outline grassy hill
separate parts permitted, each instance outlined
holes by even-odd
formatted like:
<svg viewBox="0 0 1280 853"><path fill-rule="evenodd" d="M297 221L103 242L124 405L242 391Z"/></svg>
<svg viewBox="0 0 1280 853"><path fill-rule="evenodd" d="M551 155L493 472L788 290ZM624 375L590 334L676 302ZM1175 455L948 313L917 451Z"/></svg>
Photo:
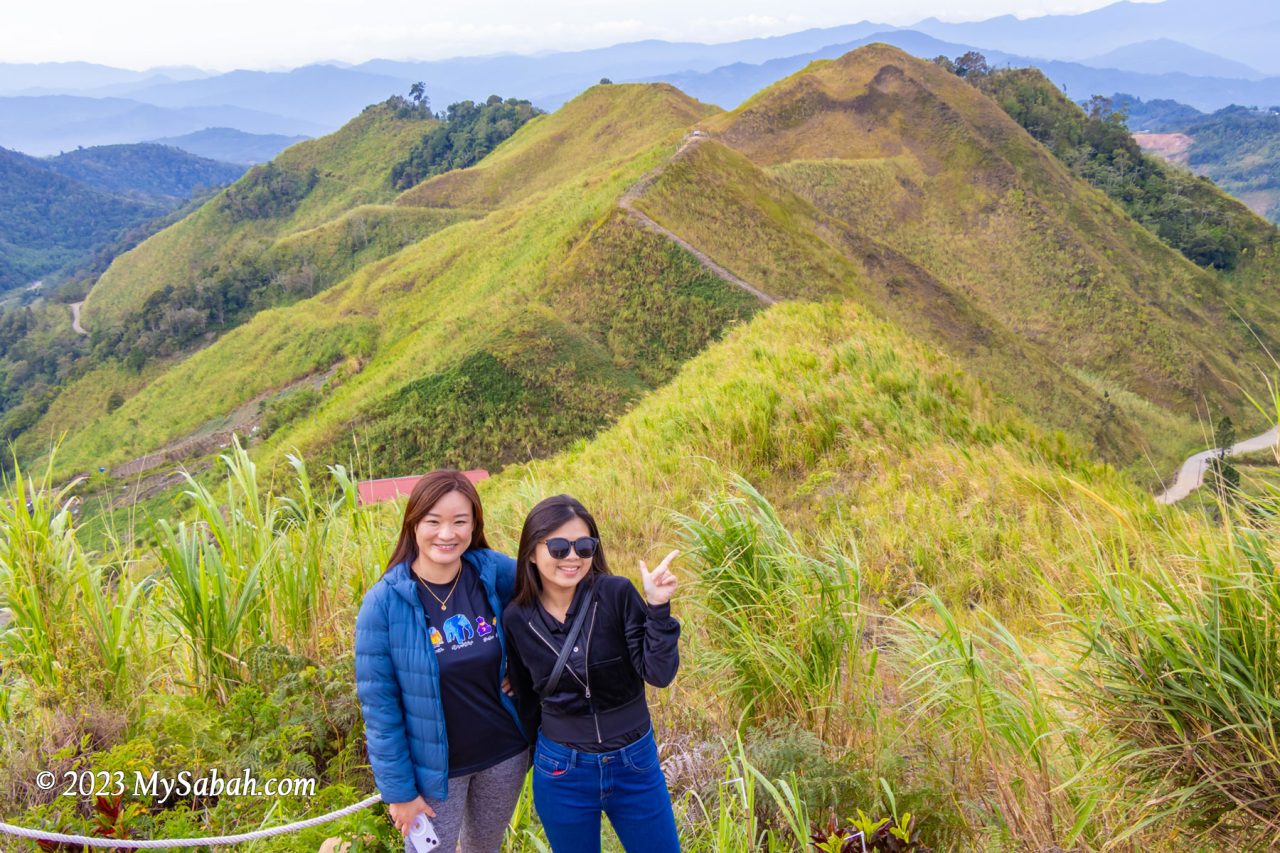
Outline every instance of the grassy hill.
<svg viewBox="0 0 1280 853"><path fill-rule="evenodd" d="M281 153L267 166L256 166L219 197L182 222L156 235L116 261L99 280L85 305L85 328L106 330L123 324L127 316L138 311L147 299L167 285L189 281L240 258L254 258L282 237L324 224L363 204L383 204L395 196L387 180L388 167L419 139L428 125L418 117L400 118L386 105L370 108L334 134L299 144Z"/></svg>
<svg viewBox="0 0 1280 853"><path fill-rule="evenodd" d="M436 184L456 181L455 172L438 176L404 197L392 216L437 222L465 213L465 218L387 257L366 264L334 287L287 308L267 310L164 372L112 412L73 402L102 392L102 372L67 389L43 423L29 433L25 447L36 450L56 426L74 425L58 457L66 467L112 465L181 438L237 408L266 401L307 377L331 373L321 401L304 418L272 434L267 446L351 455L351 439L393 449L368 463L377 472L424 461L424 455L393 450L407 438L457 464L489 465L537 455L588 434L619 413L642 392L667 378L683 359L754 308L756 299L715 279L681 249L651 234L617 211L618 196L643 174L668 156L690 122L710 111L668 87L608 86L593 89L559 114L535 119L468 174L484 195L465 199L465 209L423 206ZM547 160L581 165L568 179L517 180ZM428 417L456 394L487 401L488 408L457 407L449 420ZM554 411L554 423L534 416ZM595 117L584 128L580 115Z"/></svg>
<svg viewBox="0 0 1280 853"><path fill-rule="evenodd" d="M545 454L608 423L726 327L752 312L754 301L693 262L691 248L776 299L852 301L948 353L1045 428L1062 430L1152 482L1204 436L1199 419L1230 414L1246 432L1261 421L1240 394L1264 359L1280 324L1265 297L1270 262L1251 262L1225 276L1190 263L1081 181L983 93L942 69L880 45L808 67L729 113L718 113L663 86L598 86L552 116L537 117L475 167L436 176L383 205L356 205L386 189L374 155L391 158L412 135L391 113L373 108L337 135L298 146L194 215L114 264L86 305L97 337L110 300L135 302L177 262L200 265L200 256L244 259L251 244L262 251L228 273L305 299L291 307L265 311L208 348L180 359L111 413L76 402L103 389L69 387L22 446L31 453L61 425L74 425L60 459L67 467L115 464L198 433L244 407L258 407L273 420L268 449L292 446L330 458L356 452L378 473L431 463L494 467ZM132 310L146 325L123 325L134 344L164 354L167 340L199 342L199 324L184 332L171 291L160 290ZM580 421L567 426L539 403L597 374ZM328 377L318 397L288 397L307 377ZM481 404L440 417L452 394ZM654 234L644 217L685 241L684 248ZM538 375L568 370L548 386ZM501 440L485 437L508 418ZM654 299L673 285L680 298Z"/></svg>
<svg viewBox="0 0 1280 853"><path fill-rule="evenodd" d="M1249 382L1240 366L1268 364L1248 329L1230 312L1241 298L1259 306L1259 322L1270 345L1277 326L1260 281L1233 288L1219 275L1197 268L1132 222L1109 200L1077 180L989 99L960 79L890 48L873 46L809 68L773 86L733 111L703 123L711 138L662 175L636 203L731 270L781 296L851 295L948 350L1046 425L1071 430L1118 460L1133 461L1148 449L1164 460L1200 434L1194 415L1202 401L1248 418L1235 384ZM1183 419L1177 428L1166 420L1170 412Z"/></svg>

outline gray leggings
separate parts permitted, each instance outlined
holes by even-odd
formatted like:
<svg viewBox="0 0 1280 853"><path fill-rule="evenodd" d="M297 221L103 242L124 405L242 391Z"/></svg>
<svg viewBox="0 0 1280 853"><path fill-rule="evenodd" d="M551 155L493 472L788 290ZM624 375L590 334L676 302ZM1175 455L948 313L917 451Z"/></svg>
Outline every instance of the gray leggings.
<svg viewBox="0 0 1280 853"><path fill-rule="evenodd" d="M462 853L500 853L505 832L520 795L528 765L529 753L524 750L515 756L487 769L468 775L449 779L449 796L443 801L428 799L427 804L437 814L432 823L440 840L439 853L454 853L460 840ZM412 844L406 837L405 846L407 853L415 853Z"/></svg>

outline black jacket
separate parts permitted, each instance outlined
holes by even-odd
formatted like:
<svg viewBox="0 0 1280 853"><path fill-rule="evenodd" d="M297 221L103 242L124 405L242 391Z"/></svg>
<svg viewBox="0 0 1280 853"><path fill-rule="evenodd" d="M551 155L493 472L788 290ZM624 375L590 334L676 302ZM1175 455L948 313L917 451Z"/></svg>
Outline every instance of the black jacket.
<svg viewBox="0 0 1280 853"><path fill-rule="evenodd" d="M563 624L556 621L536 602L530 605L508 604L502 619L508 638L509 674L519 699L526 732L541 730L551 739L566 744L604 744L630 731L647 731L649 717L643 684L665 687L675 678L679 663L678 651L679 623L670 614L670 605L649 606L626 577L602 575L580 582ZM583 605L591 607L554 694L545 696L545 687L573 620Z"/></svg>

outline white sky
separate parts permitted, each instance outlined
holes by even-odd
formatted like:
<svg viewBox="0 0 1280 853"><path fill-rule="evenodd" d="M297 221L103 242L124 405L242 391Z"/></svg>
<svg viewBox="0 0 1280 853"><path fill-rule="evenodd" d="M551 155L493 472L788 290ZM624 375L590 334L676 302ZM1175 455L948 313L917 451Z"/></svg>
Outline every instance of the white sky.
<svg viewBox="0 0 1280 853"><path fill-rule="evenodd" d="M426 59L505 52L529 53L603 46L648 38L688 41L719 42L869 20L904 25L932 16L954 21L1013 14L1020 17L1085 11L1107 5L1111 0L931 0L717 0L690 3L686 0L521 0L452 0L206 0L202 4L177 0L4 0L0 17L0 62L87 61L134 69L166 65L195 65L213 70L290 67L322 60L358 62L373 58Z"/></svg>

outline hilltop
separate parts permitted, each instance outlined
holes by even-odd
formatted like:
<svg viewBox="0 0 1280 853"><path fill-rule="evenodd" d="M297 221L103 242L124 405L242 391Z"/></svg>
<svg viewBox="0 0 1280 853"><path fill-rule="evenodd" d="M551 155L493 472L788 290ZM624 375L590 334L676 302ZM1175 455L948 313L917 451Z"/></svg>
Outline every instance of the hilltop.
<svg viewBox="0 0 1280 853"><path fill-rule="evenodd" d="M686 237L726 267L780 296L853 296L947 350L1044 424L1077 433L1117 461L1131 461L1151 450L1159 457L1196 436L1196 409L1204 401L1247 419L1234 384L1247 382L1241 365L1266 363L1262 351L1227 307L1240 294L1262 302L1260 282L1247 294L1230 293L1221 278L1190 264L1073 176L991 100L956 76L887 46L871 46L834 61L819 62L756 95L736 110L703 123L711 138L663 174L637 203L657 220ZM1277 330L1266 308L1265 341ZM1168 417L1177 413L1182 425L1172 429Z"/></svg>

